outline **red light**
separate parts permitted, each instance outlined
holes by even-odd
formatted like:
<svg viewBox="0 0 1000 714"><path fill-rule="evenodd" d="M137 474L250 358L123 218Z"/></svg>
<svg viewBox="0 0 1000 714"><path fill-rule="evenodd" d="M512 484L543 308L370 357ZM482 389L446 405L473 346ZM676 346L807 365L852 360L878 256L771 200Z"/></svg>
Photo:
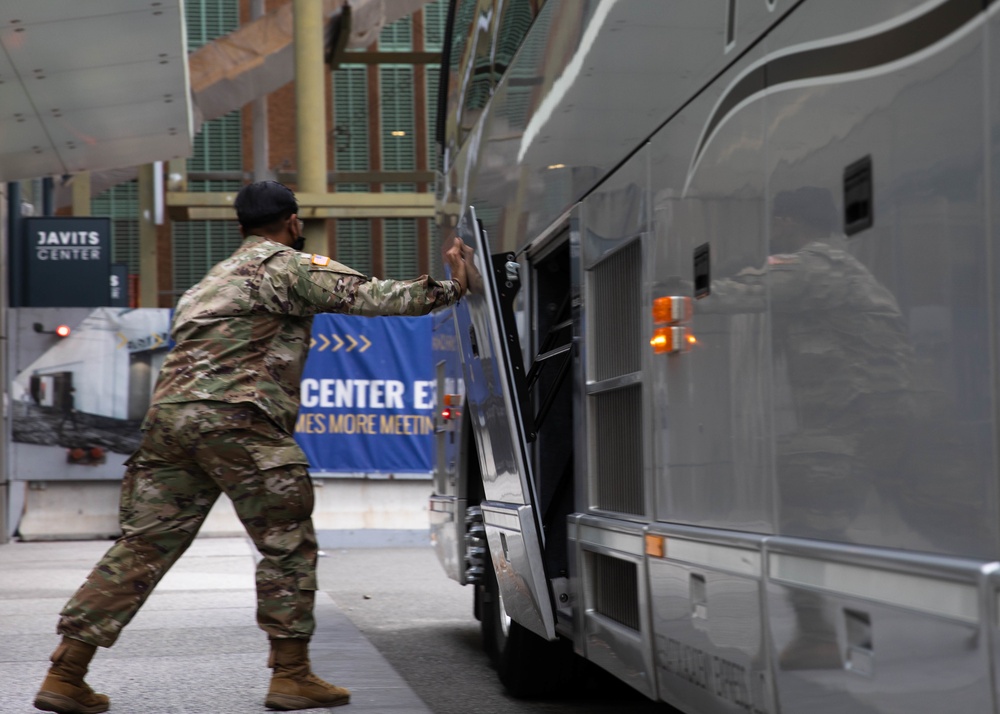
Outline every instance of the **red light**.
<svg viewBox="0 0 1000 714"><path fill-rule="evenodd" d="M450 420L452 417L452 412L451 408L446 408L442 410L441 415L444 420Z"/></svg>
<svg viewBox="0 0 1000 714"><path fill-rule="evenodd" d="M71 329L68 325L62 324L56 327L55 332L59 337L67 337L71 333Z"/></svg>

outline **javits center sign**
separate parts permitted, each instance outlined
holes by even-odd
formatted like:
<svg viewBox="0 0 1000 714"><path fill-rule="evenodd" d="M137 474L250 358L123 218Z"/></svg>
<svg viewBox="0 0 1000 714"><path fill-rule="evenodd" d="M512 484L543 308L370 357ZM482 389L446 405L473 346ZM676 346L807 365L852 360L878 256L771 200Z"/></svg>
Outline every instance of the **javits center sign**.
<svg viewBox="0 0 1000 714"><path fill-rule="evenodd" d="M108 306L110 298L111 225L108 217L32 217L24 220L20 250L21 263L24 267L21 289L21 305L33 307L91 307Z"/></svg>

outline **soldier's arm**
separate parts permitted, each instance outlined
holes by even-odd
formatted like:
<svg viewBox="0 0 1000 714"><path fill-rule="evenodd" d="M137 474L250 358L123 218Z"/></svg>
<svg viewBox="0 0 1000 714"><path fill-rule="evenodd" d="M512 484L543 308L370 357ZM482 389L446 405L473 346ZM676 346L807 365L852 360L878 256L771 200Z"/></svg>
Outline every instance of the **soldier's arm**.
<svg viewBox="0 0 1000 714"><path fill-rule="evenodd" d="M427 314L434 310L457 302L463 293L464 287L456 280L436 280L426 275L412 280L381 280L369 277L325 257L302 254L291 277L290 292L301 305L304 313L334 312L370 316L383 316L402 315L415 316Z"/></svg>
<svg viewBox="0 0 1000 714"><path fill-rule="evenodd" d="M773 255L768 258L768 263L763 269L745 269L733 278L719 279L712 281L709 298L697 302L699 312L730 313L747 313L764 311L770 305L775 311L792 312L806 308L804 301L810 290L810 281L820 278L799 255Z"/></svg>

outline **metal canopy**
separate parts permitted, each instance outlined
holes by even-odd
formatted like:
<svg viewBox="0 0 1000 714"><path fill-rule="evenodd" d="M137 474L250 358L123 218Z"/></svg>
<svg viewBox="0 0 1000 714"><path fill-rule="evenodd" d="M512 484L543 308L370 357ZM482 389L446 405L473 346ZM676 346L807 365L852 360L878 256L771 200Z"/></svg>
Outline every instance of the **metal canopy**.
<svg viewBox="0 0 1000 714"><path fill-rule="evenodd" d="M63 0L3 0L0 4L0 181L6 181L132 166L191 154L192 121L182 0L93 0L70 2Z"/></svg>

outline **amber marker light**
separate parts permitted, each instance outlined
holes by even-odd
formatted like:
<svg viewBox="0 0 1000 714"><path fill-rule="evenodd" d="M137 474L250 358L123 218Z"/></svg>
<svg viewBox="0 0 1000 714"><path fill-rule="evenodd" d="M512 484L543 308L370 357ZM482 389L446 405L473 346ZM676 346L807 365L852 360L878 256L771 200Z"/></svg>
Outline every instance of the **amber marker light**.
<svg viewBox="0 0 1000 714"><path fill-rule="evenodd" d="M696 340L687 332L687 328L678 326L655 328L650 343L655 354L666 354L689 351Z"/></svg>
<svg viewBox="0 0 1000 714"><path fill-rule="evenodd" d="M693 313L693 307L692 300L685 296L664 296L653 299L652 310L654 324L679 324L689 322Z"/></svg>
<svg viewBox="0 0 1000 714"><path fill-rule="evenodd" d="M645 536L645 553L650 556L661 558L665 557L666 553L666 540L663 536L647 533Z"/></svg>
<svg viewBox="0 0 1000 714"><path fill-rule="evenodd" d="M651 339L650 343L655 354L663 354L672 351L672 336L670 328L658 328Z"/></svg>
<svg viewBox="0 0 1000 714"><path fill-rule="evenodd" d="M670 322L670 316L672 313L672 302L670 297L660 297L653 300L652 311L654 324L665 324Z"/></svg>
<svg viewBox="0 0 1000 714"><path fill-rule="evenodd" d="M63 338L67 337L71 333L71 329L68 325L63 324L56 326L55 333L56 335Z"/></svg>

